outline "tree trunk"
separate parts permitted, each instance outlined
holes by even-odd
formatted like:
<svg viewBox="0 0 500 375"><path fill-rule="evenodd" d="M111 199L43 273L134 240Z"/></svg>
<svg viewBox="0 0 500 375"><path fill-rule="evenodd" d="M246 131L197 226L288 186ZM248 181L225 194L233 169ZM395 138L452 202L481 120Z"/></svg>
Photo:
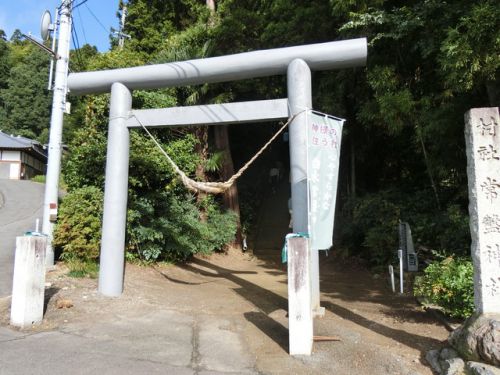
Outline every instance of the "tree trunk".
<svg viewBox="0 0 500 375"><path fill-rule="evenodd" d="M208 8L209 8L212 13L215 12L215 0L206 0L206 4Z"/></svg>
<svg viewBox="0 0 500 375"><path fill-rule="evenodd" d="M225 181L231 177L234 173L234 167L231 155L228 133L228 127L225 125L214 126L215 146L219 151L223 152L223 163L220 172L223 181ZM235 183L223 194L223 203L225 208L235 213L237 217L237 229L235 241L233 242L232 246L236 248L241 249L242 238L241 227L240 213L238 191L236 183Z"/></svg>
<svg viewBox="0 0 500 375"><path fill-rule="evenodd" d="M196 180L201 181L207 181L207 175L205 171L205 166L208 156L208 126L199 126L193 129L195 138L199 140L195 147L195 151L198 155L200 159L200 162L197 166L195 172ZM205 199L207 193L198 190L197 197L197 202L200 203ZM200 210L200 220L206 221L206 215L204 210Z"/></svg>
<svg viewBox="0 0 500 375"><path fill-rule="evenodd" d="M352 198L356 198L356 176L355 167L356 167L354 139L351 139L350 146L350 166L351 184L351 188L350 192Z"/></svg>
<svg viewBox="0 0 500 375"><path fill-rule="evenodd" d="M436 206L439 212L440 210L441 212L441 206L439 197L436 183L435 183L431 169L430 163L421 131L420 127L417 126L417 135L419 138L424 158L425 163L432 189L433 189L434 195L436 202Z"/></svg>

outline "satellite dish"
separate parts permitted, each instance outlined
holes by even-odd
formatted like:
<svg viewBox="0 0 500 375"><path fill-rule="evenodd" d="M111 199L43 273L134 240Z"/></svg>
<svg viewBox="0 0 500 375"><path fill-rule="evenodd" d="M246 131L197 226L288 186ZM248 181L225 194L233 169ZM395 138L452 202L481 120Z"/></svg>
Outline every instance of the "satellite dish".
<svg viewBox="0 0 500 375"><path fill-rule="evenodd" d="M43 14L41 18L41 36L43 40L47 40L49 38L50 32L51 31L53 30L53 26L51 22L51 15L50 13L47 9Z"/></svg>

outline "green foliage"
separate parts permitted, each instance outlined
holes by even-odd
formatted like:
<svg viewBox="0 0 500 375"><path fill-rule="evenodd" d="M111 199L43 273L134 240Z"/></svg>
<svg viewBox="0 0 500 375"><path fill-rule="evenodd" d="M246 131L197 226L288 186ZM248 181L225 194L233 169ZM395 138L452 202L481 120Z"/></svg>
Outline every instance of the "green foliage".
<svg viewBox="0 0 500 375"><path fill-rule="evenodd" d="M351 249L353 253L357 252L373 266L385 266L393 256L397 248L397 229L400 216L399 207L390 201L390 192L383 194L378 194L368 195L352 203L352 217L348 225L346 222L343 227L343 240Z"/></svg>
<svg viewBox="0 0 500 375"><path fill-rule="evenodd" d="M22 45L14 49L18 50L22 50L20 61L13 66L8 72L8 79L0 84L0 104L3 104L4 115L5 117L2 122L2 127L4 131L13 133L35 139L38 139L44 130L49 126L51 102L51 95L46 88L47 84L48 68L49 59L47 54L35 47L27 48ZM11 59L15 55L15 51L10 53ZM6 70L5 65L2 70ZM2 59L0 56L0 65Z"/></svg>
<svg viewBox="0 0 500 375"><path fill-rule="evenodd" d="M419 277L415 280L414 293L417 296L424 297L427 302L440 306L445 313L453 317L462 318L467 318L474 312L473 269L472 263L469 259L455 258L450 257L440 261L436 261L429 265L424 271L424 275Z"/></svg>
<svg viewBox="0 0 500 375"><path fill-rule="evenodd" d="M45 183L46 177L45 175L37 175L32 178L31 177L31 181L39 183Z"/></svg>
<svg viewBox="0 0 500 375"><path fill-rule="evenodd" d="M89 186L78 189L72 191L65 196L59 208L59 219L54 231L54 236L53 245L62 250L63 259L71 261L76 264L83 263L91 263L96 261L99 256L101 232L101 222L103 206L103 194L101 190L93 186Z"/></svg>
<svg viewBox="0 0 500 375"><path fill-rule="evenodd" d="M136 245L136 249L142 258L146 260L160 260L174 261L185 260L194 254L200 253L207 255L216 250L220 250L228 243L233 240L236 232L236 221L233 213L221 213L212 202L206 202L206 220L200 220L200 212L193 200L182 200L175 196L162 192L154 195L158 200L153 200L142 197L134 201L129 214L129 230L132 246Z"/></svg>
<svg viewBox="0 0 500 375"><path fill-rule="evenodd" d="M498 72L500 68L500 37L498 31L500 27L500 11L496 2L492 1L483 1L476 4L472 4L461 17L458 22L447 30L447 34L440 49L439 61L445 75L447 86L458 92L469 91L479 84L487 82L495 82L498 78Z"/></svg>
<svg viewBox="0 0 500 375"><path fill-rule="evenodd" d="M68 276L78 278L88 277L93 278L97 278L99 270L99 265L94 261L84 261L74 256L69 253L63 253L62 258L69 269Z"/></svg>
<svg viewBox="0 0 500 375"><path fill-rule="evenodd" d="M70 190L76 189L87 186L96 186L103 190L104 184L105 156L106 156L106 138L104 133L95 126L91 125L77 130L69 147L71 151L63 160L63 168L65 176L65 180Z"/></svg>

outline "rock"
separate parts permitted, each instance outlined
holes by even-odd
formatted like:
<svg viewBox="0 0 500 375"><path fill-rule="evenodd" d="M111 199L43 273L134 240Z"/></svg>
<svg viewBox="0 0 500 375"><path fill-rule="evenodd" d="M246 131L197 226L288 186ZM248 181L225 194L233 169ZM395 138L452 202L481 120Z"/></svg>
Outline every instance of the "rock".
<svg viewBox="0 0 500 375"><path fill-rule="evenodd" d="M440 351L438 350L431 350L426 353L425 359L436 372L441 373L441 366L439 362Z"/></svg>
<svg viewBox="0 0 500 375"><path fill-rule="evenodd" d="M482 363L470 361L466 363L466 370L468 375L500 375L500 368L489 365Z"/></svg>
<svg viewBox="0 0 500 375"><path fill-rule="evenodd" d="M459 357L458 353L453 349L448 347L442 349L439 355L439 357L441 360L445 360Z"/></svg>
<svg viewBox="0 0 500 375"><path fill-rule="evenodd" d="M56 301L56 307L59 309L65 308L69 308L73 307L73 303L72 301L68 299L61 298Z"/></svg>
<svg viewBox="0 0 500 375"><path fill-rule="evenodd" d="M471 361L482 362L496 366L500 366L500 314L488 314L478 315L476 314L467 319L464 325L452 332L448 339L452 347L457 350L460 355L467 360Z"/></svg>
<svg viewBox="0 0 500 375"><path fill-rule="evenodd" d="M440 375L463 375L464 373L465 367L465 363L461 358L455 357L457 358L452 358L440 361L441 371Z"/></svg>

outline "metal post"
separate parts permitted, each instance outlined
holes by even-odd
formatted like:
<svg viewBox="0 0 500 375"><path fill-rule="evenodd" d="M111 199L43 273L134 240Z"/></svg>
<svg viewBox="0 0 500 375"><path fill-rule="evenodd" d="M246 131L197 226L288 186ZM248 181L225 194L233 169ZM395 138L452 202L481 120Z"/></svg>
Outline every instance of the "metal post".
<svg viewBox="0 0 500 375"><path fill-rule="evenodd" d="M290 132L289 138L290 150L290 166L292 198L292 214L293 230L295 233L302 232L308 232L307 164L307 145L306 122L306 114L304 110L312 107L311 72L306 62L301 59L295 59L289 64L287 72L287 79L290 116L300 113L289 126ZM317 251L312 251L310 258L312 309L316 314L321 315L319 288L319 257Z"/></svg>
<svg viewBox="0 0 500 375"><path fill-rule="evenodd" d="M50 127L47 169L44 200L42 232L48 236L46 255L46 264L50 269L54 264L54 252L52 246L52 240L54 223L50 221L50 205L53 204L57 208L62 145L63 114L66 106L67 81L71 28L71 12L72 2L68 0L63 0L60 9L60 19L59 36L57 52L58 58L56 65L51 118Z"/></svg>
<svg viewBox="0 0 500 375"><path fill-rule="evenodd" d="M132 98L130 90L121 83L114 83L111 89L110 112L106 168L103 222L100 259L99 290L105 296L120 296L123 290L124 258L128 186L129 146L129 131L126 125L126 121L131 109Z"/></svg>
<svg viewBox="0 0 500 375"><path fill-rule="evenodd" d="M123 5L121 18L119 35L119 39L118 43L119 45L119 49L122 50L124 46L125 35L124 32L125 22L127 14L127 6L125 5Z"/></svg>
<svg viewBox="0 0 500 375"><path fill-rule="evenodd" d="M400 275L400 294L403 294L403 275L404 271L403 260L403 250L399 249L398 252L399 263Z"/></svg>

